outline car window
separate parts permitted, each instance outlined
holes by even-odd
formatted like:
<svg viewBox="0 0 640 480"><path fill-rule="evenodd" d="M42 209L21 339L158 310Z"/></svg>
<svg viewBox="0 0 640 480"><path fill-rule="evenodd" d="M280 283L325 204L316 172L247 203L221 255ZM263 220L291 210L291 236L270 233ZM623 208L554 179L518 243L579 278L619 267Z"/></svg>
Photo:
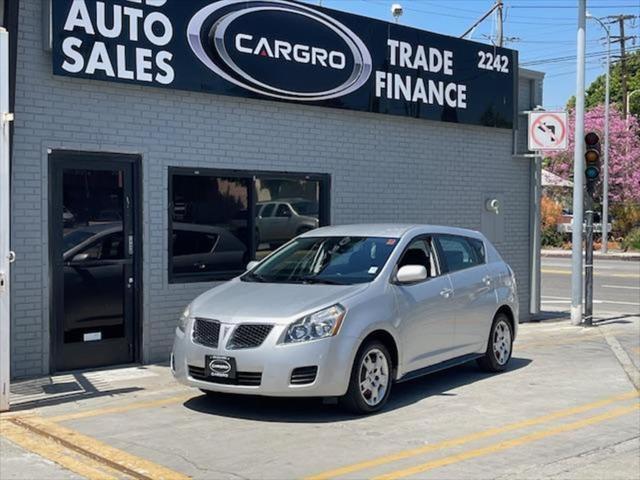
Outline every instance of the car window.
<svg viewBox="0 0 640 480"><path fill-rule="evenodd" d="M481 263L478 259L473 249L466 238L460 236L446 235L438 236L438 240L443 253L444 259L450 272L454 272L475 266Z"/></svg>
<svg viewBox="0 0 640 480"><path fill-rule="evenodd" d="M211 233L190 231L188 230L174 230L173 235L173 255L176 256L200 254L204 254L212 252L218 239L218 235Z"/></svg>
<svg viewBox="0 0 640 480"><path fill-rule="evenodd" d="M483 242L477 239L471 238L467 238L468 243L469 243L473 250L479 263L486 263L486 254L485 247Z"/></svg>
<svg viewBox="0 0 640 480"><path fill-rule="evenodd" d="M271 217L273 213L275 206L275 204L271 203L264 205L260 213L260 217L264 218Z"/></svg>
<svg viewBox="0 0 640 480"><path fill-rule="evenodd" d="M96 241L88 246L79 253L86 254L87 256L86 261L106 260L115 260L124 258L124 245L122 232L116 232Z"/></svg>
<svg viewBox="0 0 640 480"><path fill-rule="evenodd" d="M277 217L290 217L291 215L291 211L290 207L286 204L279 204L275 215Z"/></svg>
<svg viewBox="0 0 640 480"><path fill-rule="evenodd" d="M429 278L438 276L436 260L431 243L430 239L426 238L421 238L413 241L407 248L403 254L398 264L398 268L408 265L420 265L426 267Z"/></svg>

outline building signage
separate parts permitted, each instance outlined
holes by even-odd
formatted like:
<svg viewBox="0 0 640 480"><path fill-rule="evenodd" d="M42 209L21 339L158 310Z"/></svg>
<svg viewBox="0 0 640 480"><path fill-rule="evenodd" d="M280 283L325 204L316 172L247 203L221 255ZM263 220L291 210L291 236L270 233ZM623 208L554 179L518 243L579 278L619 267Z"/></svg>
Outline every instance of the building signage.
<svg viewBox="0 0 640 480"><path fill-rule="evenodd" d="M514 98L517 75L517 52L419 30L391 23L287 0L231 0L182 2L175 0L54 0L52 25L54 74L272 100L505 128L512 128L515 107Z"/></svg>

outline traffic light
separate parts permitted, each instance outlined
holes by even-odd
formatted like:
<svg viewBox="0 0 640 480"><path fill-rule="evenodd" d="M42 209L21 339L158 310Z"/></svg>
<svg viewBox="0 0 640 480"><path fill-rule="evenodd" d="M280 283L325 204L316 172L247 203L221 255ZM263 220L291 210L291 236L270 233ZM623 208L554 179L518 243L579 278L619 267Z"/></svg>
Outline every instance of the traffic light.
<svg viewBox="0 0 640 480"><path fill-rule="evenodd" d="M590 132L585 136L586 150L585 156L586 164L585 174L587 181L587 185L593 186L598 179L600 174L600 168L601 148L599 135L594 132Z"/></svg>

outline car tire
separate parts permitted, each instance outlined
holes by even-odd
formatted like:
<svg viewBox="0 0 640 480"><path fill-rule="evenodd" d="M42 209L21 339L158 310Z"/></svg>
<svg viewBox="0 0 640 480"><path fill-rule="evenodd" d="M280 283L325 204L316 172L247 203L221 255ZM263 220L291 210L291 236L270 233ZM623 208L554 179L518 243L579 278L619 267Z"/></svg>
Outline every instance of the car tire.
<svg viewBox="0 0 640 480"><path fill-rule="evenodd" d="M511 358L513 347L513 329L509 318L503 313L498 313L495 317L490 332L486 351L483 357L479 358L477 362L480 368L488 372L501 372L505 370Z"/></svg>
<svg viewBox="0 0 640 480"><path fill-rule="evenodd" d="M393 366L391 356L385 345L378 341L373 340L365 343L359 349L352 367L347 393L340 400L341 405L350 412L361 415L370 414L381 410L389 398L393 381ZM383 373L377 376L376 373ZM386 379L386 383L382 379Z"/></svg>

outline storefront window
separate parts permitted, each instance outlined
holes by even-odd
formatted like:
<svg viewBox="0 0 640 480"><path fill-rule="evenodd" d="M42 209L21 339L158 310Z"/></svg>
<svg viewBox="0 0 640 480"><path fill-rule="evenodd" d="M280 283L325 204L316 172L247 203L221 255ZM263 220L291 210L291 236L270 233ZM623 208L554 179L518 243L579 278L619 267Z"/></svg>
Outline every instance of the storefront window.
<svg viewBox="0 0 640 480"><path fill-rule="evenodd" d="M328 207L329 177L322 175L305 175L241 172L193 171L175 168L170 170L170 235L169 244L170 268L169 275L171 283L229 279L243 272L249 260L263 258L274 249L300 234L328 223Z"/></svg>

